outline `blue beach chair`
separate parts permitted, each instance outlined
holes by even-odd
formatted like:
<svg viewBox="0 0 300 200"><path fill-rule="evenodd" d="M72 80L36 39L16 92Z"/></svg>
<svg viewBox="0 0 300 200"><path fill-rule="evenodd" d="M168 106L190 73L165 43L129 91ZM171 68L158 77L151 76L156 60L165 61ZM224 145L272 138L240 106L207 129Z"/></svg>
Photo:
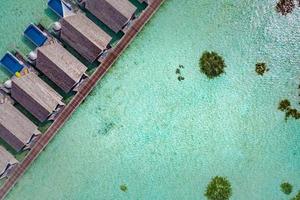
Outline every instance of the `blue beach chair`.
<svg viewBox="0 0 300 200"><path fill-rule="evenodd" d="M4 68L10 72L10 73L15 74L18 72L22 71L23 67L24 69L24 64L20 61L12 54L9 52L7 52L1 60L0 62L3 67L4 65Z"/></svg>

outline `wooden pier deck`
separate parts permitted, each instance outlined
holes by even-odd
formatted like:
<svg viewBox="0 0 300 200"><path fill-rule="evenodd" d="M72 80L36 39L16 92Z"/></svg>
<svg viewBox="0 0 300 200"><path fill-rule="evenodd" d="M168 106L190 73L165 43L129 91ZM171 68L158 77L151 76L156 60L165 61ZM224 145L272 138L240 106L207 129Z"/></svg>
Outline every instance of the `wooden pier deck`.
<svg viewBox="0 0 300 200"><path fill-rule="evenodd" d="M57 133L58 131L70 117L76 109L92 90L96 85L98 81L102 79L102 78L132 41L137 35L144 26L156 12L164 1L165 0L154 0L152 4L148 6L145 10L128 30L124 36L114 49L109 54L103 61L101 65L97 69L87 82L80 90L57 118L46 132L41 136L19 166L16 167L16 168L0 189L0 199L4 199L7 194L13 187L43 150L49 143Z"/></svg>

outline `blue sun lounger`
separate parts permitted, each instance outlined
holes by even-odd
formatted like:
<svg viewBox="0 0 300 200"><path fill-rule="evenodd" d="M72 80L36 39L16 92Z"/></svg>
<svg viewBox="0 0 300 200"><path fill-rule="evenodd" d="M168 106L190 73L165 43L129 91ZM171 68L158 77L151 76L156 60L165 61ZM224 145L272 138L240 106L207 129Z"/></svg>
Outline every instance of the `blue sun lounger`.
<svg viewBox="0 0 300 200"><path fill-rule="evenodd" d="M73 14L72 8L70 4L67 3L62 0L49 0L48 3L49 8L57 14L58 16L63 17L67 16L71 14Z"/></svg>
<svg viewBox="0 0 300 200"><path fill-rule="evenodd" d="M10 73L15 74L16 72L20 72L24 67L24 63L23 65L14 55L9 52L7 52L1 60L0 62L2 66L4 66Z"/></svg>
<svg viewBox="0 0 300 200"><path fill-rule="evenodd" d="M46 34L39 29L36 25L32 24L30 24L26 29L24 32L24 36L29 39L32 43L39 47L44 45L48 38Z"/></svg>

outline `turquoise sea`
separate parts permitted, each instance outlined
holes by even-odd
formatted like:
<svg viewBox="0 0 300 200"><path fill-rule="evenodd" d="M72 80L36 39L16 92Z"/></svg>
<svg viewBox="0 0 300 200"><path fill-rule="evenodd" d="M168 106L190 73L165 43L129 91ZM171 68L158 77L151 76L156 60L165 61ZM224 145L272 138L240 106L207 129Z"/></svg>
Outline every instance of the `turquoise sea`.
<svg viewBox="0 0 300 200"><path fill-rule="evenodd" d="M163 6L128 49L36 161L8 196L8 200L63 200L67 199L90 200L114 200L118 199L139 200L183 200L205 199L203 194L210 179L216 175L225 176L230 180L233 190L232 200L280 200L291 199L300 189L300 122L292 119L285 121L284 114L277 109L280 99L289 98L295 107L299 108L300 46L300 8L296 8L293 13L285 17L275 12L276 0L222 0L218 1L204 0L167 0ZM28 23L46 16L45 21L50 17L45 14L45 1L39 0L15 1L0 1L1 9L8 9L0 14L1 29L0 48L1 54L14 43L25 49L20 36L21 32ZM209 80L199 71L198 62L200 55L205 50L216 51L223 56L227 65L226 74L214 80ZM284 181L289 181L294 187L293 195L287 196L280 191L280 184ZM255 72L256 62L266 62L270 70L263 76L258 76ZM178 81L178 76L175 72L179 65L185 66L181 71L184 81ZM127 185L127 192L120 191L121 185Z"/></svg>

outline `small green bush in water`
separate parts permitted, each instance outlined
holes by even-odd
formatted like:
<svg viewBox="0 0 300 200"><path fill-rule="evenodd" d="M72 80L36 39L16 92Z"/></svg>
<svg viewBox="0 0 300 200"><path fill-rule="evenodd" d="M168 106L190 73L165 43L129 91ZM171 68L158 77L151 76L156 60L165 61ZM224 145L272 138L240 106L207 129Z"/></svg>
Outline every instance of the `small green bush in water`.
<svg viewBox="0 0 300 200"><path fill-rule="evenodd" d="M286 111L289 107L290 109L291 104L289 100L286 99L282 100L279 104L279 105L278 109L282 111Z"/></svg>
<svg viewBox="0 0 300 200"><path fill-rule="evenodd" d="M287 15L287 14L292 12L294 10L295 6L294 0L279 0L277 3L276 8L277 12L281 13L283 15Z"/></svg>
<svg viewBox="0 0 300 200"><path fill-rule="evenodd" d="M298 110L291 107L291 104L289 100L285 99L286 100L282 100L279 104L278 109L284 112L285 112L285 118L286 120L291 117L295 119L300 119L300 112Z"/></svg>
<svg viewBox="0 0 300 200"><path fill-rule="evenodd" d="M300 190L297 195L293 198L290 200L300 200Z"/></svg>
<svg viewBox="0 0 300 200"><path fill-rule="evenodd" d="M293 187L290 183L286 182L285 182L280 185L281 189L281 191L285 194L289 195L292 191Z"/></svg>
<svg viewBox="0 0 300 200"><path fill-rule="evenodd" d="M120 190L124 192L126 192L128 189L126 185L124 184L122 185L120 185Z"/></svg>
<svg viewBox="0 0 300 200"><path fill-rule="evenodd" d="M269 69L267 67L266 63L257 63L256 65L256 69L255 70L257 74L263 76L265 72L269 71Z"/></svg>
<svg viewBox="0 0 300 200"><path fill-rule="evenodd" d="M213 78L219 76L223 73L224 73L224 69L226 66L223 58L220 56L215 52L211 52L205 51L202 55L199 62L201 72L205 74L209 78Z"/></svg>
<svg viewBox="0 0 300 200"><path fill-rule="evenodd" d="M225 177L215 176L208 185L206 189L205 196L206 196L208 200L227 200L231 197L232 193L232 190L230 182Z"/></svg>

